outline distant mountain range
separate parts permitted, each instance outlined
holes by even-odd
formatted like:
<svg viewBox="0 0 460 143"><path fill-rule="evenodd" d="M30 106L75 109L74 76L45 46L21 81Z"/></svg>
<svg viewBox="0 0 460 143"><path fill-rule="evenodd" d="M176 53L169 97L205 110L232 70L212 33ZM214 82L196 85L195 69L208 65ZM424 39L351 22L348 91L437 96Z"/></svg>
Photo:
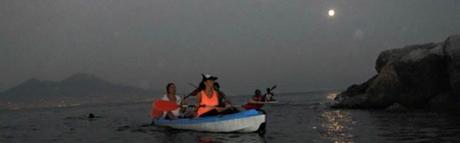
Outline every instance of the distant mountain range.
<svg viewBox="0 0 460 143"><path fill-rule="evenodd" d="M90 74L79 73L71 76L61 81L50 81L34 79L29 79L18 85L5 91L0 93L0 109L4 108L9 109L44 107L51 107L74 106L82 104L104 103L125 102L135 102L152 100L154 96L159 95L155 91L111 83L107 81Z"/></svg>

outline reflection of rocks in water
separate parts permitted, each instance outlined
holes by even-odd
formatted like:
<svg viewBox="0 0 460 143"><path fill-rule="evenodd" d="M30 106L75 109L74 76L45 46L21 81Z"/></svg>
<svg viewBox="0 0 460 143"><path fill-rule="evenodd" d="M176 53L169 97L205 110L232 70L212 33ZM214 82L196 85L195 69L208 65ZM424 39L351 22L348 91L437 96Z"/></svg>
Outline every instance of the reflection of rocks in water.
<svg viewBox="0 0 460 143"><path fill-rule="evenodd" d="M395 112L407 112L408 110L407 108L402 105L398 103L394 103L394 104L390 106L385 109L386 111Z"/></svg>
<svg viewBox="0 0 460 143"><path fill-rule="evenodd" d="M353 135L349 132L352 128L351 126L357 123L352 121L351 115L347 112L342 111L338 110L329 110L331 111L326 111L321 114L319 118L320 122L320 127L318 127L318 131L320 132L321 136L325 138L334 142L353 142Z"/></svg>

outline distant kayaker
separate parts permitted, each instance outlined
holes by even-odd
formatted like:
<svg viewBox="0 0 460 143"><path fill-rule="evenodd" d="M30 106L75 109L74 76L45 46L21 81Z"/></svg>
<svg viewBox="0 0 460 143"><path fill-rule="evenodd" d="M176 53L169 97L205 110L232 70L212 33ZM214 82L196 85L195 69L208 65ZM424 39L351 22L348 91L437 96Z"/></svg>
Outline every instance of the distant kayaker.
<svg viewBox="0 0 460 143"><path fill-rule="evenodd" d="M180 96L177 96L176 93L176 87L174 83L168 83L166 87L167 93L163 96L161 100L169 101L177 103L179 105L181 104L181 100ZM162 117L168 119L177 119L180 115L180 108L177 109L172 111L164 112Z"/></svg>
<svg viewBox="0 0 460 143"><path fill-rule="evenodd" d="M249 99L247 104L243 105L242 107L247 110L252 109L259 109L263 107L264 103L263 103L265 100L261 93L261 92L258 88L257 90L256 88L255 93L252 97L252 98Z"/></svg>
<svg viewBox="0 0 460 143"><path fill-rule="evenodd" d="M274 99L274 95L271 91L272 89L271 88L267 88L266 90L266 94L264 96L265 101L277 101Z"/></svg>
<svg viewBox="0 0 460 143"><path fill-rule="evenodd" d="M214 115L225 114L229 113L238 112L231 106L230 102L225 102L221 103L221 106L219 106L219 102L224 97L223 93L216 90L215 80L219 79L218 78L214 76L207 74L202 74L202 81L200 84L200 89L197 93L198 108L197 109L195 118L196 117L200 117Z"/></svg>
<svg viewBox="0 0 460 143"><path fill-rule="evenodd" d="M265 100L262 95L260 90L258 88L257 90L256 88L255 93L251 99L249 100L250 104L252 102L253 103L260 102L264 102Z"/></svg>

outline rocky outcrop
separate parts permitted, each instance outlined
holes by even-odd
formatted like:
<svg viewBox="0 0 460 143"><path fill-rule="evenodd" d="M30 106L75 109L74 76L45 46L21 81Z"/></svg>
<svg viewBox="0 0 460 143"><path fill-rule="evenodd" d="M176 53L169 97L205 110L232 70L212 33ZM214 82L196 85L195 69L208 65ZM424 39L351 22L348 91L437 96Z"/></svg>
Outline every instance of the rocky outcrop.
<svg viewBox="0 0 460 143"><path fill-rule="evenodd" d="M450 84L454 95L460 95L460 35L456 35L458 36L453 36L448 38L444 46L444 48L448 61L448 71L450 78Z"/></svg>
<svg viewBox="0 0 460 143"><path fill-rule="evenodd" d="M332 107L341 108L372 108L383 109L396 104L402 107L411 109L418 108L451 109L458 110L460 107L460 35L455 35L440 43L431 43L420 45L413 45L398 49L393 49L384 51L378 56L375 67L378 74L362 84L350 86L347 90L339 94L336 98L337 103Z"/></svg>

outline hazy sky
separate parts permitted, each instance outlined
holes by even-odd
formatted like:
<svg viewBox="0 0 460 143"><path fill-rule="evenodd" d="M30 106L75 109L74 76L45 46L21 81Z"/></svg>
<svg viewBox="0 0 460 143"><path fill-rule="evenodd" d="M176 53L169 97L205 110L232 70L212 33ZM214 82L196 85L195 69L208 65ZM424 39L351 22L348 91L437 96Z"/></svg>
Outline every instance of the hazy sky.
<svg viewBox="0 0 460 143"><path fill-rule="evenodd" d="M378 53L385 49L402 47L409 44L419 44L444 40L448 35L460 34L460 0L291 0L0 0L0 88L5 89L13 86L29 78L36 78L46 80L61 80L77 72L90 73L113 82L162 90L168 81L177 83L180 92L186 92L191 89L187 82L198 82L201 78L199 73L210 73L218 76L224 90L231 94L252 93L254 89L278 84L279 92L300 91L323 89L345 89L349 84L362 82L375 74L374 63ZM335 9L335 17L327 16L330 9Z"/></svg>

